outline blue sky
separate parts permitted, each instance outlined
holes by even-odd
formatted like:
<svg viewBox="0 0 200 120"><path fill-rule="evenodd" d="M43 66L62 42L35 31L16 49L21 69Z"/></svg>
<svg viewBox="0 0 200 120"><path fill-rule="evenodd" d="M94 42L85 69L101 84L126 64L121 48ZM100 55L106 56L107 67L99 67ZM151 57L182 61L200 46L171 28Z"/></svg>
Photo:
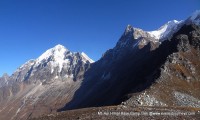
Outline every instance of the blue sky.
<svg viewBox="0 0 200 120"><path fill-rule="evenodd" d="M125 0L0 0L0 57L1 55L0 64L0 77L3 73L7 73L10 75L21 65L30 59L35 59L48 49L53 47L58 44L61 44L73 52L84 52L95 61L99 59L105 51L115 46L116 43L124 31L124 30L128 24L146 30L155 30L168 21L175 19L179 20L186 19L191 13L200 8L200 0Z"/></svg>

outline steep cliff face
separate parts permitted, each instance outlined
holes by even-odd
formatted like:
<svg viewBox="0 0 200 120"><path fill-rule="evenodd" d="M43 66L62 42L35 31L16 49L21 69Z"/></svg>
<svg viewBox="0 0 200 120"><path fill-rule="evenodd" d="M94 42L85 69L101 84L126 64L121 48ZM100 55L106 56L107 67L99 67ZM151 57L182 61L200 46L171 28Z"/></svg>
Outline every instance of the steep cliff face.
<svg viewBox="0 0 200 120"><path fill-rule="evenodd" d="M199 25L191 24L189 25L184 25L173 35L171 39L163 40L162 44L153 49L151 42L141 48L139 45L135 46L137 39L134 38L132 33L133 29L126 30L124 35L120 39L115 48L108 50L101 59L92 65L90 69L86 72L85 77L81 86L76 92L74 98L65 107L59 110L64 110L87 107L113 105L123 103L135 106L136 105L144 105L151 106L155 105L160 106L169 106L173 105L178 106L186 106L199 107L199 97L198 91L200 87L199 80L199 65L200 61L199 56L200 53L199 48L199 39L200 32ZM169 95L168 99L165 98ZM185 104L184 101L188 101Z"/></svg>
<svg viewBox="0 0 200 120"><path fill-rule="evenodd" d="M158 74L158 78L156 80L154 84L147 89L141 92L128 94L130 98L123 104L126 104L132 106L187 106L200 108L200 95L198 91L200 90L200 48L199 50L200 44L200 30L199 26L193 25L185 25L176 33L170 41L163 42L161 46L156 50L162 49L163 46L163 55L167 51L172 50L170 51L174 51L170 54L169 54L164 62L161 67L156 70L154 74Z"/></svg>

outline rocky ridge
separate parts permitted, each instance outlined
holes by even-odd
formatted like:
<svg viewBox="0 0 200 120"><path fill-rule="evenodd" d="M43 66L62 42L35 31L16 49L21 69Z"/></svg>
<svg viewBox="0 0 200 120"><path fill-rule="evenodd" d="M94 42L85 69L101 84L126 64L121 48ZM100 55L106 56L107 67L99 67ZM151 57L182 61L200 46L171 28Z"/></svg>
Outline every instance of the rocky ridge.
<svg viewBox="0 0 200 120"><path fill-rule="evenodd" d="M89 70L85 73L86 75L79 89L75 93L73 100L66 104L67 105L58 111L60 111L80 108L101 106L114 105L122 103L131 106L184 106L199 107L199 96L198 92L200 87L199 82L199 75L198 71L200 71L198 63L200 63L199 54L199 30L198 17L200 15L194 14L184 21L180 22L174 21L175 25L174 27L168 27L173 31L167 32L168 36L163 37L163 39L156 40L156 38L151 36L149 33L132 27L129 24L124 33L114 48L107 51L100 60L94 63ZM139 44L143 43L143 40L148 40L147 44L142 46ZM87 90L87 95L82 93ZM171 21L167 23L170 25ZM200 13L198 11L194 13Z"/></svg>
<svg viewBox="0 0 200 120"><path fill-rule="evenodd" d="M124 33L117 43L115 47L105 52L101 59L96 62L94 62L83 53L73 53L59 45L52 49L48 50L37 59L29 61L23 65L12 75L7 79L6 75L1 78L0 97L0 119L27 119L39 116L39 115L56 113L56 111L62 111L81 108L92 107L96 107L114 105L117 109L121 107L125 108L150 107L156 108L165 107L169 108L173 106L178 107L192 107L192 109L198 109L200 97L198 92L200 89L200 72L199 64L200 62L200 37L199 18L200 12L196 11L194 14L184 21L178 21L174 20L167 23L157 30L155 31L145 31L128 25Z"/></svg>

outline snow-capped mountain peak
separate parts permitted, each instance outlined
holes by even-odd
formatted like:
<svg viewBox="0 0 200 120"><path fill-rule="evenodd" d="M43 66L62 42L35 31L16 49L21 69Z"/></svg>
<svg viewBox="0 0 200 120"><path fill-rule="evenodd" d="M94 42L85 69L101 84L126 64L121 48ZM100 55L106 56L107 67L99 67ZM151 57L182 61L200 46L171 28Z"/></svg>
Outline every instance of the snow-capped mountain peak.
<svg viewBox="0 0 200 120"><path fill-rule="evenodd" d="M200 25L200 10L196 10L189 18L189 20L198 25Z"/></svg>
<svg viewBox="0 0 200 120"><path fill-rule="evenodd" d="M38 63L49 58L50 56L54 56L54 59L64 59L65 53L68 51L70 50L68 50L63 46L59 44L54 47L50 49L45 52L36 60L37 62Z"/></svg>
<svg viewBox="0 0 200 120"><path fill-rule="evenodd" d="M158 30L151 31L147 32L151 35L150 36L156 39L161 39L167 37L170 32L171 31L176 30L178 25L184 21L171 20L173 21L169 21L158 29Z"/></svg>
<svg viewBox="0 0 200 120"><path fill-rule="evenodd" d="M68 51L65 47L59 44L54 47L48 50L41 55L37 60L37 62L41 62L41 61L50 57L51 56L55 56L55 58L63 58L65 53Z"/></svg>
<svg viewBox="0 0 200 120"><path fill-rule="evenodd" d="M41 63L46 62L52 61L51 63L54 67L59 66L59 72L61 72L62 68L64 63L67 63L65 64L69 63L69 60L67 59L65 59L66 54L72 54L71 52L62 45L59 44L54 47L50 49L43 53L40 57L36 59L36 66L40 65Z"/></svg>
<svg viewBox="0 0 200 120"><path fill-rule="evenodd" d="M91 63L95 62L90 58L83 52L81 54L85 60L84 61L84 62L89 61Z"/></svg>
<svg viewBox="0 0 200 120"><path fill-rule="evenodd" d="M54 47L49 49L36 59L34 60L30 60L17 69L12 75L11 78L12 79L16 81L20 81L29 80L33 81L38 80L44 81L48 80L61 79L68 79L72 80L73 79L77 79L75 78L83 73L78 74L80 73L78 72L88 69L90 63L94 62L93 60L88 57L85 53L81 53L71 52L66 48L62 45L59 44Z"/></svg>
<svg viewBox="0 0 200 120"><path fill-rule="evenodd" d="M121 38L117 44L117 46L126 46L126 44L129 44L133 37L134 40L140 40L132 43L135 44L132 46L141 45L148 45L146 44L150 41L156 43L161 42L166 39L171 37L173 34L174 33L179 29L181 25L184 21L171 20L173 21L169 21L158 29L153 31L145 31L139 28L131 27L133 26L129 25L127 26L123 35L122 40Z"/></svg>
<svg viewBox="0 0 200 120"><path fill-rule="evenodd" d="M190 18L192 20L198 19L196 18L199 17L200 15L200 10L196 10L192 15Z"/></svg>
<svg viewBox="0 0 200 120"><path fill-rule="evenodd" d="M55 67L59 67L59 71L57 72L61 72L64 66L68 68L69 68L70 64L73 63L75 65L77 61L78 60L73 61L74 56L76 56L76 53L71 52L66 48L62 45L59 44L54 47L50 49L43 53L40 57L36 59L36 63L35 65L36 67L40 65L41 64L45 64L43 63L48 64L46 63L50 64L51 68L51 73L53 73ZM82 52L81 55L82 59L79 59L83 61L81 62L87 63L88 60L89 63L93 63L94 61L88 57L85 53Z"/></svg>

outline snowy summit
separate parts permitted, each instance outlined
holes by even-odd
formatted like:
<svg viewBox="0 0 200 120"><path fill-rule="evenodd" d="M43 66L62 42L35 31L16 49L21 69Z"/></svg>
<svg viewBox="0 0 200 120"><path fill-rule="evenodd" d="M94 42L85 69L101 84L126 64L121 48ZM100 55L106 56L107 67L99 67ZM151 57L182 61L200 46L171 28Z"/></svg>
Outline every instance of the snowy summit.
<svg viewBox="0 0 200 120"><path fill-rule="evenodd" d="M161 39L167 37L170 32L170 31L178 29L177 28L177 26L183 21L171 20L173 21L169 21L158 29L159 30L151 31L147 32L152 36L150 37L154 37L156 39Z"/></svg>
<svg viewBox="0 0 200 120"><path fill-rule="evenodd" d="M48 50L44 53L38 58L36 60L36 66L42 63L43 62L48 62L50 60L54 61L52 63L54 67L59 66L59 68L60 70L58 71L61 71L64 63L68 63L69 62L68 59L65 59L65 55L70 51L68 50L63 46L59 44L54 47ZM70 52L69 54L71 54Z"/></svg>
<svg viewBox="0 0 200 120"><path fill-rule="evenodd" d="M198 25L200 25L200 10L196 10L191 16L189 19L194 23Z"/></svg>
<svg viewBox="0 0 200 120"><path fill-rule="evenodd" d="M44 60L48 59L49 57L53 56L56 62L58 59L64 59L64 57L67 51L70 51L68 50L63 46L59 44L57 45L54 47L50 49L45 52L37 59L37 63L39 63Z"/></svg>
<svg viewBox="0 0 200 120"><path fill-rule="evenodd" d="M90 58L83 52L81 54L85 59L85 60L90 62L91 63L95 62Z"/></svg>
<svg viewBox="0 0 200 120"><path fill-rule="evenodd" d="M77 53L73 53L71 52L66 48L62 45L59 44L54 47L50 49L43 53L40 57L36 59L36 66L37 66L44 62L48 63L49 62L55 67L59 66L59 71L60 73L62 69L64 64L70 64L70 62L71 62L69 58L66 57L69 56L73 56ZM88 60L89 63L93 63L94 61L88 57L85 53L82 52L81 55L82 60L85 64Z"/></svg>

